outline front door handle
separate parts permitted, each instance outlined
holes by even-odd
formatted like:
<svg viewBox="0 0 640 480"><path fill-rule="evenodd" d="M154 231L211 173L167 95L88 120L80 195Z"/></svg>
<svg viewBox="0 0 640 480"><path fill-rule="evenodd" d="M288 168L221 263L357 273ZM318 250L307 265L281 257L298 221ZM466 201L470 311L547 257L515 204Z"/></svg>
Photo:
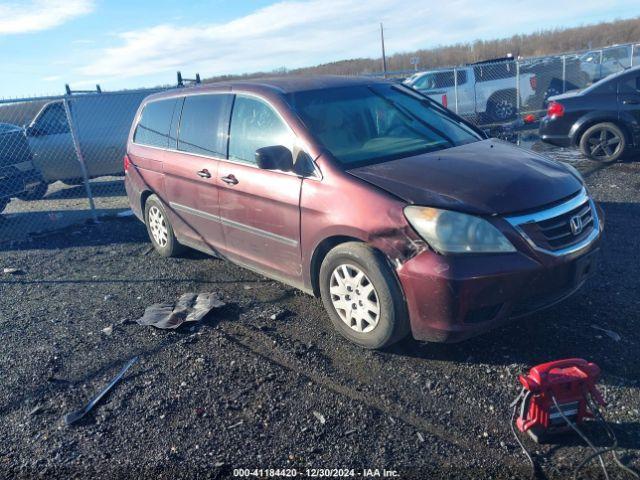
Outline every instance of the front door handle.
<svg viewBox="0 0 640 480"><path fill-rule="evenodd" d="M222 177L221 178L222 181L229 185L235 185L239 183L238 179L232 174L229 174L229 175Z"/></svg>
<svg viewBox="0 0 640 480"><path fill-rule="evenodd" d="M203 178L211 178L211 174L207 169L203 169L197 172L198 177L199 176Z"/></svg>
<svg viewBox="0 0 640 480"><path fill-rule="evenodd" d="M623 100L623 104L628 105L635 105L640 104L640 100Z"/></svg>

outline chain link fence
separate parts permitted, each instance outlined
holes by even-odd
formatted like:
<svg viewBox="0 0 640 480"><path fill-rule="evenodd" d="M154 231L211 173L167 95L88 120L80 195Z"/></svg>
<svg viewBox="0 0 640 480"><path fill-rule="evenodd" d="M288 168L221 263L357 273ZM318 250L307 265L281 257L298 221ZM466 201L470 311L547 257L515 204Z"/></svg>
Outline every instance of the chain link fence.
<svg viewBox="0 0 640 480"><path fill-rule="evenodd" d="M67 95L24 99L0 100L0 246L27 238L31 235L88 220L98 220L100 216L117 214L129 208L123 184L123 161L128 133L138 107L144 98L160 89L131 90L118 92L72 92L67 88ZM401 80L486 129L511 123L527 114L542 116L548 97L584 87L611 74L640 63L640 44L627 44L562 55L522 59L505 58L500 60L420 72L387 72L386 76ZM178 86L185 84L178 74Z"/></svg>
<svg viewBox="0 0 640 480"><path fill-rule="evenodd" d="M401 79L409 85L475 123L484 127L491 127L509 122L528 114L538 117L542 115L549 97L585 87L612 74L633 66L640 65L640 44L625 44L599 49L550 56L520 59L506 58L462 66L441 68L427 71L403 71L387 72L387 77Z"/></svg>
<svg viewBox="0 0 640 480"><path fill-rule="evenodd" d="M114 214L128 208L123 182L123 161L128 133L138 107L144 98L159 89L146 89L106 93L100 92L4 101L0 101L0 211L0 243L24 239L28 235L87 220L97 220L101 215Z"/></svg>

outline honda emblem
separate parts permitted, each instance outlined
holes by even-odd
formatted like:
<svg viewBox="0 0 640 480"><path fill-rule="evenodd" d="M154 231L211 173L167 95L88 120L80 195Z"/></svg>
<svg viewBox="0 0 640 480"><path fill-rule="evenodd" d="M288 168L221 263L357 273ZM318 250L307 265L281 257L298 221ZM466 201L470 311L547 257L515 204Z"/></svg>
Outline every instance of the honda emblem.
<svg viewBox="0 0 640 480"><path fill-rule="evenodd" d="M569 224L570 224L571 232L572 232L574 236L579 235L583 230L583 225L582 218L580 215L576 215L572 217L571 218Z"/></svg>

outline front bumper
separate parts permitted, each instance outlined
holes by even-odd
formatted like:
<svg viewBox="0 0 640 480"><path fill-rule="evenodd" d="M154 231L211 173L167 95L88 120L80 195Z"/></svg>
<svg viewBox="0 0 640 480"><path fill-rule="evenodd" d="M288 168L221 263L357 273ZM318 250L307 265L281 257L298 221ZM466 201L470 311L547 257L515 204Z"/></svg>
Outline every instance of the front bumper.
<svg viewBox="0 0 640 480"><path fill-rule="evenodd" d="M603 213L598 210L600 223L597 237L582 249L562 256L555 256L523 248L517 252L505 254L443 256L427 250L407 261L396 271L405 295L413 337L419 340L443 342L457 342L478 335L514 319L554 305L578 291L595 271L603 226Z"/></svg>

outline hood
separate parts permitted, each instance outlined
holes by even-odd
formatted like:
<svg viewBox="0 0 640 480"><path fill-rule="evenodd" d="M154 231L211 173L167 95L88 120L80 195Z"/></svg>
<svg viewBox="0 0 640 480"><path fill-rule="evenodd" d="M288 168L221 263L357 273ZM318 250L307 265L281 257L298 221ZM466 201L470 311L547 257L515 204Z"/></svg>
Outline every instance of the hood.
<svg viewBox="0 0 640 480"><path fill-rule="evenodd" d="M563 165L538 154L495 139L489 139L444 150L352 169L347 172L387 191L409 203L484 215L505 214L535 209L562 199L578 192L582 187L581 182Z"/></svg>

